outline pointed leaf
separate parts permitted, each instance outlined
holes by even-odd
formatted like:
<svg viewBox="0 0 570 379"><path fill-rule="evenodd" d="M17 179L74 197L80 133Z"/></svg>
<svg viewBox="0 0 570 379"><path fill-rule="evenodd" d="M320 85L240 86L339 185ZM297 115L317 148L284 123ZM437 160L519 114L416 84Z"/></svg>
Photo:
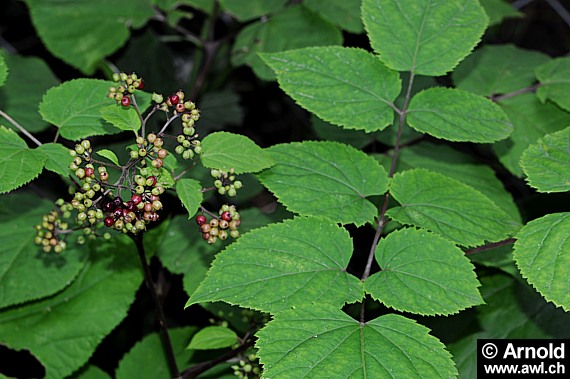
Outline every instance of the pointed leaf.
<svg viewBox="0 0 570 379"><path fill-rule="evenodd" d="M88 365L88 366L75 373L70 379L111 379L111 376L96 366Z"/></svg>
<svg viewBox="0 0 570 379"><path fill-rule="evenodd" d="M341 28L352 33L359 34L364 32L364 28L361 20L360 13L361 0L306 0L302 3L308 8L315 12L325 19L330 21Z"/></svg>
<svg viewBox="0 0 570 379"><path fill-rule="evenodd" d="M568 97L568 94L570 90L570 58L565 57L553 59L539 67L535 71L537 79L540 81L540 85L537 90L536 95L543 103L548 99L552 101L565 110L570 112L570 101Z"/></svg>
<svg viewBox="0 0 570 379"><path fill-rule="evenodd" d="M570 127L564 130L544 136L538 143L530 146L522 155L520 164L527 177L527 181L532 187L537 188L539 192L563 192L570 191Z"/></svg>
<svg viewBox="0 0 570 379"><path fill-rule="evenodd" d="M104 107L100 109L100 113L102 118L109 123L120 130L124 130L138 132L142 124L140 119L135 109L131 106L127 107L120 106L113 104Z"/></svg>
<svg viewBox="0 0 570 379"><path fill-rule="evenodd" d="M274 162L270 155L253 141L246 136L225 132L217 132L208 135L202 141L203 153L200 160L205 167L228 170L233 167L236 174L251 172L257 172L272 166Z"/></svg>
<svg viewBox="0 0 570 379"><path fill-rule="evenodd" d="M523 226L517 234L517 240L514 246L514 255L515 261L523 277L543 295L545 299L561 307L566 311L570 311L570 284L568 280L570 276L570 240L568 231L570 230L570 213L553 213L534 220Z"/></svg>
<svg viewBox="0 0 570 379"><path fill-rule="evenodd" d="M105 57L113 53L123 45L129 37L129 27L139 28L154 14L150 2L145 0L134 0L118 3L113 0L102 0L95 2L84 0L70 2L58 0L25 0L31 12L32 21L38 33L48 50L57 57L77 68L88 75L93 74L98 63ZM65 27L62 27L62 20L65 20ZM86 35L90 38L79 38Z"/></svg>
<svg viewBox="0 0 570 379"><path fill-rule="evenodd" d="M103 338L126 316L129 307L142 280L142 275L132 241L117 237L110 241L98 241L97 248L90 256L88 263L75 281L63 291L54 296L0 312L0 332L6 345L14 349L28 349L46 367L46 379L64 378L85 364Z"/></svg>
<svg viewBox="0 0 570 379"><path fill-rule="evenodd" d="M386 171L373 158L350 146L330 141L305 141L307 142L275 145L268 150L277 163L274 167L259 174L260 181L291 211L304 215L323 216L344 224L351 223L361 225L367 222L372 222L377 213L377 208L365 197L383 194L387 190L388 180Z"/></svg>
<svg viewBox="0 0 570 379"><path fill-rule="evenodd" d="M176 191L181 201L188 212L188 219L192 218L196 213L203 200L202 186L198 180L192 179L179 179L176 183Z"/></svg>
<svg viewBox="0 0 570 379"><path fill-rule="evenodd" d="M397 310L427 315L449 315L472 306L482 304L482 299L477 289L480 285L474 272L474 267L462 251L451 242L437 235L421 230L406 228L391 233L377 244L375 255L381 271L374 274L365 281L365 289L372 297Z"/></svg>
<svg viewBox="0 0 570 379"><path fill-rule="evenodd" d="M235 332L227 327L221 326L209 326L201 329L193 336L187 349L200 350L218 349L232 346L238 341L238 337Z"/></svg>
<svg viewBox="0 0 570 379"><path fill-rule="evenodd" d="M362 298L362 284L357 278L347 273L346 268L352 254L352 242L346 230L321 218L297 218L254 230L245 234L217 255L206 278L188 301L187 306L201 302L222 301L267 312L276 312L293 306L317 301L321 304L333 304L338 307L347 302L355 302Z"/></svg>
<svg viewBox="0 0 570 379"><path fill-rule="evenodd" d="M260 360L264 367L264 376L277 379L304 378L354 378L450 378L457 374L450 354L439 340L428 334L428 329L412 320L391 313L361 324L341 311L330 307L317 306L295 309L279 313L257 334L259 338L256 345L259 349L258 353Z"/></svg>
<svg viewBox="0 0 570 379"><path fill-rule="evenodd" d="M261 55L263 59L276 73L280 87L300 105L324 120L349 129L361 129L368 132L384 129L394 121L393 103L401 89L401 83L397 73L386 68L374 55L359 49L339 47L312 47L297 50Z"/></svg>
<svg viewBox="0 0 570 379"><path fill-rule="evenodd" d="M38 149L32 149L28 148L25 141L19 137L17 133L12 130L7 128L2 125L0 128L0 146L3 146L0 150L0 194L14 190L34 179L40 174L47 159L46 155Z"/></svg>
<svg viewBox="0 0 570 379"><path fill-rule="evenodd" d="M118 158L114 152L110 150L106 149L99 149L101 150L97 150L96 153L97 154L102 157L106 158L113 163L118 166L120 165Z"/></svg>
<svg viewBox="0 0 570 379"><path fill-rule="evenodd" d="M487 143L493 142L507 138L513 132L513 127L506 115L499 106L488 99L471 93L455 89L438 87L434 87L421 92L412 98L408 111L408 121L411 127L421 132L429 134L435 137L451 141Z"/></svg>
<svg viewBox="0 0 570 379"><path fill-rule="evenodd" d="M398 71L411 71L421 75L436 76L443 75L452 70L478 43L488 23L488 19L483 9L477 0L363 0L362 7L363 21L373 48L380 55L380 59L389 67Z"/></svg>
<svg viewBox="0 0 570 379"><path fill-rule="evenodd" d="M440 234L454 242L467 247L481 245L486 241L492 242L497 241L510 237L520 225L510 216L499 208L487 197L470 187L456 180L441 174L422 169L413 169L395 175L390 187L390 194L402 205L388 210L388 216L403 224L421 227Z"/></svg>
<svg viewBox="0 0 570 379"><path fill-rule="evenodd" d="M61 144L57 143L47 143L37 148L44 153L47 159L45 163L45 167L46 169L63 176L68 176L71 172L69 168L69 163L71 163L73 159L70 156L69 152L69 148L67 148Z"/></svg>
<svg viewBox="0 0 570 379"><path fill-rule="evenodd" d="M481 5L482 5L490 19L489 26L495 25L501 22L506 18L519 18L524 16L524 14L516 9L515 7L506 0L480 0Z"/></svg>

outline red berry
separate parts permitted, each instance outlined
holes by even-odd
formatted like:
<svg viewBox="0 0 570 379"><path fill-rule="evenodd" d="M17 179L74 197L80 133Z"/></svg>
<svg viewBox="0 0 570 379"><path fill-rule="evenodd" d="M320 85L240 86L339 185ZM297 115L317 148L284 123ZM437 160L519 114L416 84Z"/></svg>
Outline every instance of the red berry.
<svg viewBox="0 0 570 379"><path fill-rule="evenodd" d="M142 200L142 199L141 195L137 194L133 194L131 198L131 202L132 201L134 205L138 205Z"/></svg>
<svg viewBox="0 0 570 379"><path fill-rule="evenodd" d="M120 218L123 214L123 209L121 208L116 208L113 212L113 217L116 219Z"/></svg>
<svg viewBox="0 0 570 379"><path fill-rule="evenodd" d="M105 200L102 204L102 210L106 212L111 212L113 209L113 202L111 201Z"/></svg>
<svg viewBox="0 0 570 379"><path fill-rule="evenodd" d="M113 226L115 221L113 217L109 216L104 219L104 225L107 227L109 227Z"/></svg>
<svg viewBox="0 0 570 379"><path fill-rule="evenodd" d="M151 180L152 184L149 186L155 186L157 182L157 181L156 177L152 176L150 176L146 178L148 179L146 180Z"/></svg>
<svg viewBox="0 0 570 379"><path fill-rule="evenodd" d="M138 89L140 89L140 90L144 89L145 84L143 80L141 79L139 84Z"/></svg>
<svg viewBox="0 0 570 379"><path fill-rule="evenodd" d="M183 103L177 103L175 106L176 111L179 113L183 113L185 109L185 107Z"/></svg>
<svg viewBox="0 0 570 379"><path fill-rule="evenodd" d="M113 199L113 204L114 208L118 208L122 207L123 203L122 198L118 196Z"/></svg>
<svg viewBox="0 0 570 379"><path fill-rule="evenodd" d="M207 220L205 216L203 215L198 215L196 218L196 223L201 226L201 225L205 224Z"/></svg>
<svg viewBox="0 0 570 379"><path fill-rule="evenodd" d="M125 205L125 210L127 210L129 212L135 210L135 203L131 200L132 201L127 201Z"/></svg>
<svg viewBox="0 0 570 379"><path fill-rule="evenodd" d="M94 174L94 169L90 167L89 167L85 169L85 173L86 177L92 177Z"/></svg>
<svg viewBox="0 0 570 379"><path fill-rule="evenodd" d="M231 221L232 220L231 213L228 211L226 211L222 213L221 216L222 219L227 221Z"/></svg>
<svg viewBox="0 0 570 379"><path fill-rule="evenodd" d="M175 94L171 95L169 99L170 99L171 103L174 105L178 103L179 101L179 96Z"/></svg>
<svg viewBox="0 0 570 379"><path fill-rule="evenodd" d="M121 104L122 106L127 107L131 104L131 101L129 97L127 96L126 96L121 99Z"/></svg>

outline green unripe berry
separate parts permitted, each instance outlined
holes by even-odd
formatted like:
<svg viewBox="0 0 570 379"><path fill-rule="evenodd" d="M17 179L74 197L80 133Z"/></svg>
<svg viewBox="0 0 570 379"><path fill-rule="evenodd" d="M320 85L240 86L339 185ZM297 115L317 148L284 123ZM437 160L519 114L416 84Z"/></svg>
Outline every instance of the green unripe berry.
<svg viewBox="0 0 570 379"><path fill-rule="evenodd" d="M182 142L182 146L185 148L189 148L191 146L191 142L189 140L185 140Z"/></svg>
<svg viewBox="0 0 570 379"><path fill-rule="evenodd" d="M87 191L91 189L91 185L88 183L84 183L82 186L83 191Z"/></svg>
<svg viewBox="0 0 570 379"><path fill-rule="evenodd" d="M231 189L227 190L227 195L231 197L237 196L235 195L237 194L235 188L231 187L229 188Z"/></svg>
<svg viewBox="0 0 570 379"><path fill-rule="evenodd" d="M85 152L85 148L80 144L76 144L78 145L75 145L75 149L76 153L80 155L84 153Z"/></svg>
<svg viewBox="0 0 570 379"><path fill-rule="evenodd" d="M138 152L138 155L142 157L146 156L147 154L147 152L145 148L140 148Z"/></svg>
<svg viewBox="0 0 570 379"><path fill-rule="evenodd" d="M155 102L160 104L161 103L164 101L163 96L161 94L153 93L152 96L152 100Z"/></svg>
<svg viewBox="0 0 570 379"><path fill-rule="evenodd" d="M69 155L72 157L76 157L77 153L75 150L71 150L70 148L69 153Z"/></svg>
<svg viewBox="0 0 570 379"><path fill-rule="evenodd" d="M186 138L184 135L181 134L177 136L177 141L179 144L183 143L184 140L185 142Z"/></svg>
<svg viewBox="0 0 570 379"><path fill-rule="evenodd" d="M233 184L235 189L238 190L242 188L243 187L243 183L240 181L235 181Z"/></svg>
<svg viewBox="0 0 570 379"><path fill-rule="evenodd" d="M135 91L135 86L131 84L132 85L129 85L127 89L129 93L134 93Z"/></svg>
<svg viewBox="0 0 570 379"><path fill-rule="evenodd" d="M87 198L85 199L84 199L83 203L86 208L90 208L91 207L93 202L92 201L91 199Z"/></svg>
<svg viewBox="0 0 570 379"><path fill-rule="evenodd" d="M223 183L222 182L222 181L218 179L219 180L215 180L214 182L214 186L219 189L220 188L221 188Z"/></svg>
<svg viewBox="0 0 570 379"><path fill-rule="evenodd" d="M90 199L92 199L95 195L95 191L93 189L91 189L89 190L84 194Z"/></svg>
<svg viewBox="0 0 570 379"><path fill-rule="evenodd" d="M183 159L192 159L194 155L194 152L191 150L185 150L182 155Z"/></svg>
<svg viewBox="0 0 570 379"><path fill-rule="evenodd" d="M78 168L78 166L73 162L71 162L68 167L70 167L68 168L72 171L76 171Z"/></svg>
<svg viewBox="0 0 570 379"><path fill-rule="evenodd" d="M85 176L85 170L83 168L79 168L75 171L75 175L80 179L84 178Z"/></svg>
<svg viewBox="0 0 570 379"><path fill-rule="evenodd" d="M120 75L117 73L113 73L112 78L114 82L118 82L120 79Z"/></svg>
<svg viewBox="0 0 570 379"><path fill-rule="evenodd" d="M241 235L240 234L238 230L231 230L230 232L230 236L233 238L237 238Z"/></svg>
<svg viewBox="0 0 570 379"><path fill-rule="evenodd" d="M82 142L81 140L81 145L83 146L85 150L89 150L91 148L90 141L88 140L83 140Z"/></svg>
<svg viewBox="0 0 570 379"><path fill-rule="evenodd" d="M137 187L136 185L135 192L138 194L143 194L145 190L143 186L142 185L138 185Z"/></svg>
<svg viewBox="0 0 570 379"><path fill-rule="evenodd" d="M218 193L221 195L225 195L226 193L226 189L224 187L220 187L219 189L218 187Z"/></svg>
<svg viewBox="0 0 570 379"><path fill-rule="evenodd" d="M191 136L195 134L195 129L192 127L184 127L183 130L183 134L186 135Z"/></svg>
<svg viewBox="0 0 570 379"><path fill-rule="evenodd" d="M111 238L111 234L107 232L103 234L103 237L105 240L109 240Z"/></svg>
<svg viewBox="0 0 570 379"><path fill-rule="evenodd" d="M197 146L194 148L194 152L199 155L202 154L203 150L201 146Z"/></svg>
<svg viewBox="0 0 570 379"><path fill-rule="evenodd" d="M175 148L175 153L180 155L181 154L184 152L184 146L180 145L177 145Z"/></svg>
<svg viewBox="0 0 570 379"><path fill-rule="evenodd" d="M139 158L139 152L135 150L131 150L133 151L130 151L130 156L132 159L136 159Z"/></svg>
<svg viewBox="0 0 570 379"><path fill-rule="evenodd" d="M119 75L121 81L126 81L128 77L126 73L121 72Z"/></svg>
<svg viewBox="0 0 570 379"><path fill-rule="evenodd" d="M78 212L77 219L79 221L84 221L87 217L86 213L82 212L80 212L79 214Z"/></svg>

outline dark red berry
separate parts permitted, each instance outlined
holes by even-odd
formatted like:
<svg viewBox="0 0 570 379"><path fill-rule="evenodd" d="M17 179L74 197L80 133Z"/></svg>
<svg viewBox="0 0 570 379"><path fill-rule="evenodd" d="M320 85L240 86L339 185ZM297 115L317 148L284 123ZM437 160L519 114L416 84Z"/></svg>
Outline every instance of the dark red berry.
<svg viewBox="0 0 570 379"><path fill-rule="evenodd" d="M126 96L121 99L121 105L125 107L126 107L130 106L131 102L130 98Z"/></svg>
<svg viewBox="0 0 570 379"><path fill-rule="evenodd" d="M113 208L117 208L122 207L123 203L122 198L117 196L113 200Z"/></svg>
<svg viewBox="0 0 570 379"><path fill-rule="evenodd" d="M151 176L147 177L147 181L148 180L150 179L152 183L151 186L155 186L157 182L157 181L156 177L152 176Z"/></svg>
<svg viewBox="0 0 570 379"><path fill-rule="evenodd" d="M104 219L104 225L107 227L109 227L113 226L115 221L113 217L109 216Z"/></svg>
<svg viewBox="0 0 570 379"><path fill-rule="evenodd" d="M112 201L106 200L102 203L102 210L106 212L111 212L113 210L114 206Z"/></svg>
<svg viewBox="0 0 570 379"><path fill-rule="evenodd" d="M94 169L90 167L89 167L85 169L85 176L88 177L92 177L94 174Z"/></svg>
<svg viewBox="0 0 570 379"><path fill-rule="evenodd" d="M125 205L125 210L127 210L127 212L134 211L136 207L134 201L130 200L132 201L127 201Z"/></svg>
<svg viewBox="0 0 570 379"><path fill-rule="evenodd" d="M133 194L131 198L131 202L132 201L134 205L138 205L142 200L142 199L141 195L137 194Z"/></svg>
<svg viewBox="0 0 570 379"><path fill-rule="evenodd" d="M143 80L141 78L138 88L140 90L144 89L145 84Z"/></svg>
<svg viewBox="0 0 570 379"><path fill-rule="evenodd" d="M169 99L170 99L171 103L174 105L178 103L179 101L179 96L175 94L171 95Z"/></svg>
<svg viewBox="0 0 570 379"><path fill-rule="evenodd" d="M201 225L205 224L207 220L205 216L203 215L198 215L195 220L196 220L196 223L201 226Z"/></svg>
<svg viewBox="0 0 570 379"><path fill-rule="evenodd" d="M116 219L120 218L123 214L123 209L121 208L116 208L113 212L113 217Z"/></svg>
<svg viewBox="0 0 570 379"><path fill-rule="evenodd" d="M227 221L231 221L232 220L231 213L228 211L226 211L222 213L221 216L222 219Z"/></svg>

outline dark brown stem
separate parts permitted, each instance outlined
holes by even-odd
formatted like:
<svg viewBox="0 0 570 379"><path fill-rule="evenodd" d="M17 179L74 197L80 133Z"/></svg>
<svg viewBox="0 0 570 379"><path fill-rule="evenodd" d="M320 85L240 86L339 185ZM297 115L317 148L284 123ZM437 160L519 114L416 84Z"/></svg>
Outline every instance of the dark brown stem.
<svg viewBox="0 0 570 379"><path fill-rule="evenodd" d="M491 96L491 98L490 98L493 102L497 102L506 99L510 98L527 93L533 92L542 85L539 82L535 84L509 93Z"/></svg>
<svg viewBox="0 0 570 379"><path fill-rule="evenodd" d="M474 254L480 252L496 248L502 246L511 244L515 242L517 240L514 238L509 238L504 240L484 245L474 248L469 249L464 251L466 255Z"/></svg>
<svg viewBox="0 0 570 379"><path fill-rule="evenodd" d="M178 379L181 378L176 362L174 353L167 326L166 320L162 306L162 305L158 297L156 289L148 263L145 252L143 241L144 233L140 233L134 236L131 236L135 243L141 264L143 268L145 283L150 292L155 308L155 313L159 326L159 330L169 368L172 378Z"/></svg>

